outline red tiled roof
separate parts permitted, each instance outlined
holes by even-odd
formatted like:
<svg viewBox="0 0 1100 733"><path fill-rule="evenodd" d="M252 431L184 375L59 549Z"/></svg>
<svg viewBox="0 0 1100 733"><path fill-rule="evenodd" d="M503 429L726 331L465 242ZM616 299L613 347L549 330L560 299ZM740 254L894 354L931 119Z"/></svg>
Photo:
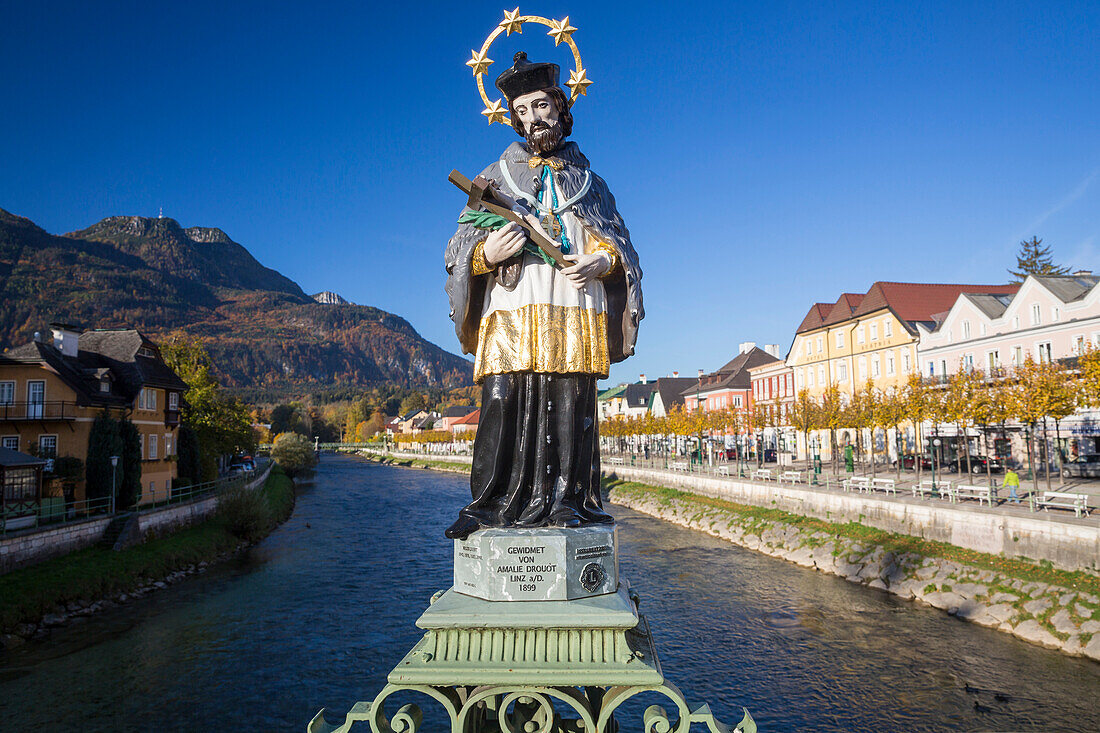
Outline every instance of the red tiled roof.
<svg viewBox="0 0 1100 733"><path fill-rule="evenodd" d="M805 331L814 330L822 325L825 317L833 305L829 303L815 303L811 308L797 329L795 333L801 333Z"/></svg>
<svg viewBox="0 0 1100 733"><path fill-rule="evenodd" d="M477 409L467 415L458 419L451 423L452 427L456 425L476 425L479 423L480 409Z"/></svg>
<svg viewBox="0 0 1100 733"><path fill-rule="evenodd" d="M960 294L1015 294L1020 284L998 285L915 283L885 282L879 281L873 284L866 294L843 293L834 304L815 303L796 331L802 333L889 308L904 322L932 321L934 314L949 311Z"/></svg>
<svg viewBox="0 0 1100 733"><path fill-rule="evenodd" d="M962 293L988 294L1013 294L1019 290L1019 284L997 285L910 283L887 282L876 282L870 288L854 315L865 315L888 307L903 321L911 322L922 321L932 321L935 314L949 310Z"/></svg>

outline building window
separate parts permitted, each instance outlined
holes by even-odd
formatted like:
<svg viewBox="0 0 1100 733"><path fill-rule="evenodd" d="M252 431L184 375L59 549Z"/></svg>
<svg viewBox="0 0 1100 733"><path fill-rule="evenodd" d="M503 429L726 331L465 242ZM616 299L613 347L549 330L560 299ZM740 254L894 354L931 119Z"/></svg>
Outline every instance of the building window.
<svg viewBox="0 0 1100 733"><path fill-rule="evenodd" d="M811 368L807 370L807 386L811 388L815 387L814 374L813 369Z"/></svg>
<svg viewBox="0 0 1100 733"><path fill-rule="evenodd" d="M870 340L873 341L877 340L878 336L878 328L877 323L873 322L869 324Z"/></svg>
<svg viewBox="0 0 1100 733"><path fill-rule="evenodd" d="M172 434L164 434L164 454L166 457L172 454Z"/></svg>
<svg viewBox="0 0 1100 733"><path fill-rule="evenodd" d="M823 337L818 335L817 340L817 352L822 354L823 350Z"/></svg>
<svg viewBox="0 0 1100 733"><path fill-rule="evenodd" d="M1018 367L1023 365L1024 360L1023 357L1023 351L1022 346L1015 346L1013 349L1013 365Z"/></svg>
<svg viewBox="0 0 1100 733"><path fill-rule="evenodd" d="M819 369L819 383L823 386L827 384L827 379L826 370L824 366L820 366Z"/></svg>
<svg viewBox="0 0 1100 733"><path fill-rule="evenodd" d="M1039 304L1033 304L1031 308L1031 325L1041 325L1041 308Z"/></svg>
<svg viewBox="0 0 1100 733"><path fill-rule="evenodd" d="M941 360L940 365L940 369L941 375L946 376L948 373L946 367L946 360Z"/></svg>
<svg viewBox="0 0 1100 733"><path fill-rule="evenodd" d="M839 350L844 347L844 331L836 331L836 346Z"/></svg>
<svg viewBox="0 0 1100 733"><path fill-rule="evenodd" d="M979 332L981 336L985 336L987 333L987 328L986 324L983 322L979 324Z"/></svg>
<svg viewBox="0 0 1100 733"><path fill-rule="evenodd" d="M987 353L987 368L991 373L1000 366L999 351L994 350Z"/></svg>
<svg viewBox="0 0 1100 733"><path fill-rule="evenodd" d="M155 434L149 434L149 459L153 460L158 458L158 436Z"/></svg>
<svg viewBox="0 0 1100 733"><path fill-rule="evenodd" d="M858 364L858 371L859 379L861 382L867 379L867 362L866 358L860 357Z"/></svg>
<svg viewBox="0 0 1100 733"><path fill-rule="evenodd" d="M179 409L179 393L175 392L169 392L168 395L168 409L174 411Z"/></svg>
<svg viewBox="0 0 1100 733"><path fill-rule="evenodd" d="M38 483L35 468L10 468L5 471L4 482L2 488L4 502L13 503L37 500L36 493Z"/></svg>
<svg viewBox="0 0 1100 733"><path fill-rule="evenodd" d="M139 394L139 409L154 411L157 409L157 399L156 390L147 388L143 388Z"/></svg>
<svg viewBox="0 0 1100 733"><path fill-rule="evenodd" d="M962 335L963 339L969 339L971 335L970 323L967 319L962 322Z"/></svg>
<svg viewBox="0 0 1100 733"><path fill-rule="evenodd" d="M963 368L971 371L974 367L974 361L973 354L968 353L964 355L962 362Z"/></svg>
<svg viewBox="0 0 1100 733"><path fill-rule="evenodd" d="M1050 363L1052 359L1051 342L1041 342L1036 345L1037 347L1038 361L1041 363Z"/></svg>
<svg viewBox="0 0 1100 733"><path fill-rule="evenodd" d="M848 375L847 364L844 362L840 362L838 365L838 381L843 383L848 381Z"/></svg>
<svg viewBox="0 0 1100 733"><path fill-rule="evenodd" d="M43 435L39 437L39 458L56 458L57 454L57 435Z"/></svg>
<svg viewBox="0 0 1100 733"><path fill-rule="evenodd" d="M904 353L902 359L903 357L903 372L907 374L910 372L911 365L910 362L910 353Z"/></svg>
<svg viewBox="0 0 1100 733"><path fill-rule="evenodd" d="M100 380L99 388L101 393L110 393L110 383L109 379L104 378Z"/></svg>
<svg viewBox="0 0 1100 733"><path fill-rule="evenodd" d="M1074 340L1072 347L1072 353L1075 355L1080 355L1085 353L1086 349L1086 341L1084 335L1078 335Z"/></svg>
<svg viewBox="0 0 1100 733"><path fill-rule="evenodd" d="M887 375L892 376L895 374L895 365L894 356L890 353L886 358L886 371Z"/></svg>
<svg viewBox="0 0 1100 733"><path fill-rule="evenodd" d="M880 370L880 361L877 356L873 358L871 363L872 375L874 378L878 378L881 375Z"/></svg>
<svg viewBox="0 0 1100 733"><path fill-rule="evenodd" d="M931 378L931 376L935 376L934 363L935 362L929 361L928 364L928 374Z"/></svg>
<svg viewBox="0 0 1100 733"><path fill-rule="evenodd" d="M890 319L884 319L883 325L884 337L889 338L892 336L892 323Z"/></svg>
<svg viewBox="0 0 1100 733"><path fill-rule="evenodd" d="M5 436L0 439L0 446L12 450L19 450L19 436Z"/></svg>
<svg viewBox="0 0 1100 733"><path fill-rule="evenodd" d="M156 482L151 480L149 483L150 496L155 498L156 492Z"/></svg>
<svg viewBox="0 0 1100 733"><path fill-rule="evenodd" d="M1014 316L1013 321L1013 330L1019 330L1020 326L1020 323L1019 316Z"/></svg>
<svg viewBox="0 0 1100 733"><path fill-rule="evenodd" d="M805 381L803 371L800 369L797 375L796 379L799 390L800 389L804 388Z"/></svg>
<svg viewBox="0 0 1100 733"><path fill-rule="evenodd" d="M1060 320L1060 310L1058 306L1052 306L1051 311L1051 321L1056 322Z"/></svg>
<svg viewBox="0 0 1100 733"><path fill-rule="evenodd" d="M43 416L45 397L45 381L28 381L27 417L30 419L41 419Z"/></svg>
<svg viewBox="0 0 1100 733"><path fill-rule="evenodd" d="M733 398L733 403L734 407L738 408L742 407L742 399L740 395L735 395Z"/></svg>
<svg viewBox="0 0 1100 733"><path fill-rule="evenodd" d="M861 326L856 330L857 344L864 344L865 340L864 333L864 327Z"/></svg>
<svg viewBox="0 0 1100 733"><path fill-rule="evenodd" d="M15 399L15 395L16 383L13 381L0 381L0 405L9 405L14 403Z"/></svg>

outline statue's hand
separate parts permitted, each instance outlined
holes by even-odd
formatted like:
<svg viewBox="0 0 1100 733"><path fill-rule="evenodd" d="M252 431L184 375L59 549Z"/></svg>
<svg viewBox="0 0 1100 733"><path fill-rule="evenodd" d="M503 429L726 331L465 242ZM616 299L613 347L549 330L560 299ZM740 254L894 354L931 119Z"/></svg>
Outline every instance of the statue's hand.
<svg viewBox="0 0 1100 733"><path fill-rule="evenodd" d="M605 253L599 252L591 254L569 255L563 255L565 260L574 264L561 270L562 275L566 277L572 286L577 289L581 289L591 281L607 273L611 263Z"/></svg>
<svg viewBox="0 0 1100 733"><path fill-rule="evenodd" d="M489 233L483 248L484 257L490 267L494 267L517 254L523 247L526 241L526 234L522 228L511 222L503 227Z"/></svg>

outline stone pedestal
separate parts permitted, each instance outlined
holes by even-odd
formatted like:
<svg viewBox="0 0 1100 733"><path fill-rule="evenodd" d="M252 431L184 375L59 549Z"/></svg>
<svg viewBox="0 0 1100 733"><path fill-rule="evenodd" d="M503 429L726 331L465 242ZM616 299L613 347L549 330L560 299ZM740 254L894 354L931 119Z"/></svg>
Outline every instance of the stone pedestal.
<svg viewBox="0 0 1100 733"><path fill-rule="evenodd" d="M617 545L617 529L612 525L595 525L576 528L502 529L481 530L454 542L454 589L460 593L489 601L564 601L613 593L619 588Z"/></svg>

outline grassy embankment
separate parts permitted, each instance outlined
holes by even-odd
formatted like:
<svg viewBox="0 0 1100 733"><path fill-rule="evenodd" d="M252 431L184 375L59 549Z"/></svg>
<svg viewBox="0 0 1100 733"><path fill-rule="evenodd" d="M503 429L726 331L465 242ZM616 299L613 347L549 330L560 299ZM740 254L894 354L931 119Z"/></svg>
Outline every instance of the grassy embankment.
<svg viewBox="0 0 1100 733"><path fill-rule="evenodd" d="M854 522L836 523L779 510L739 504L669 488L604 478L603 487L614 492L646 494L664 504L674 501L692 503L702 508L719 509L745 528L780 522L811 532L825 532L834 537L849 539L880 546L897 554L914 553L922 556L943 559L977 568L996 571L1007 576L1031 582L1040 582L1100 595L1100 576L1080 571L1072 572L1053 568L1048 561L1032 562L1022 558L1008 558L963 548L949 544L881 530Z"/></svg>
<svg viewBox="0 0 1100 733"><path fill-rule="evenodd" d="M202 562L212 562L246 543L258 541L291 515L295 499L293 482L276 464L261 490L252 493L255 502L232 493L219 502L219 509L208 521L119 552L99 547L89 548L0 576L0 633L9 633L21 624L34 624L54 608L72 602L106 599L128 592Z"/></svg>

